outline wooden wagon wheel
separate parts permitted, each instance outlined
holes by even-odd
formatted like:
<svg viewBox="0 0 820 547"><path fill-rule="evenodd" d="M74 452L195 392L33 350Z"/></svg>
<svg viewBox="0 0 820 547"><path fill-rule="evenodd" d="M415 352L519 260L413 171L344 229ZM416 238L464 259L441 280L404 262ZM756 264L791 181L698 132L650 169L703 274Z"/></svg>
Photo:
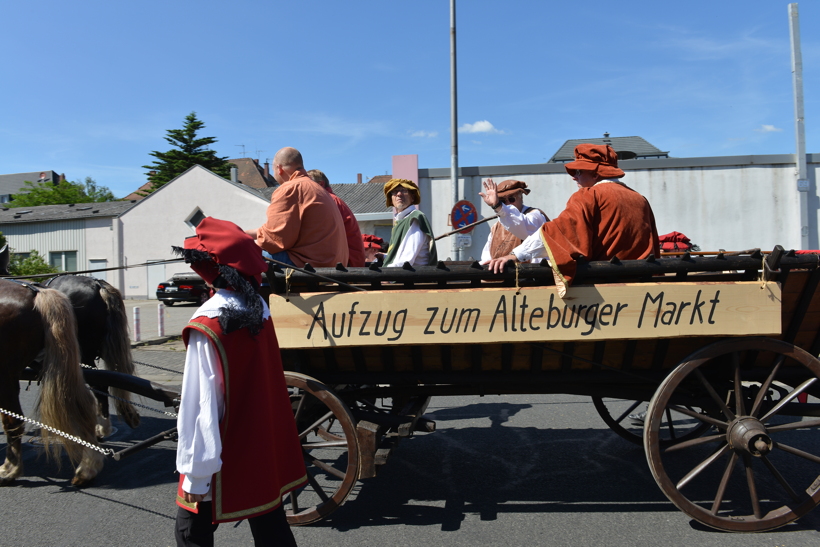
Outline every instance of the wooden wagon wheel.
<svg viewBox="0 0 820 547"><path fill-rule="evenodd" d="M643 440L645 417L645 401L592 396L593 403L599 415L612 431L624 439L638 445L643 445ZM703 422L686 414L682 414L671 409L667 409L663 416L660 431L660 442L662 446L692 439L702 435L711 428L711 424ZM703 412L700 408L688 407L691 412Z"/></svg>
<svg viewBox="0 0 820 547"><path fill-rule="evenodd" d="M328 387L314 379L302 374L286 371L285 376L290 393L297 427L300 437L309 480L305 486L293 492L284 499L288 522L292 525L304 525L323 519L344 503L354 487L359 475L359 452L355 422L348 408Z"/></svg>
<svg viewBox="0 0 820 547"><path fill-rule="evenodd" d="M658 389L650 402L644 436L647 459L656 482L671 501L685 513L704 524L721 530L750 532L770 530L796 520L820 503L820 450L817 433L808 429L820 427L820 418L805 418L804 406L792 403L797 396L812 386L815 394L820 373L820 360L787 342L763 338L747 338L718 342L693 353L669 375ZM717 433L663 447L659 441L661 418L668 406L686 414L683 403L708 399L722 411L718 417L690 413L696 418L717 427ZM772 368L753 367L758 358L772 358ZM775 388L783 394L778 401L765 402Z"/></svg>

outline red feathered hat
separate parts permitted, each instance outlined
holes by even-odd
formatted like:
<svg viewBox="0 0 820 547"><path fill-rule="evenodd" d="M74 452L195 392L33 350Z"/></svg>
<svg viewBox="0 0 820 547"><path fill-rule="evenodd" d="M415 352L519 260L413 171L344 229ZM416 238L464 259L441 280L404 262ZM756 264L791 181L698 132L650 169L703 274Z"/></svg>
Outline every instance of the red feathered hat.
<svg viewBox="0 0 820 547"><path fill-rule="evenodd" d="M208 283L212 283L220 273L217 265L230 266L246 277L256 278L257 283L261 283L261 274L268 270L267 264L263 258L261 249L251 236L247 235L240 227L231 222L210 217L205 217L196 228L196 235L185 239L184 244L184 249L206 252L214 262L206 260L192 262L189 266Z"/></svg>

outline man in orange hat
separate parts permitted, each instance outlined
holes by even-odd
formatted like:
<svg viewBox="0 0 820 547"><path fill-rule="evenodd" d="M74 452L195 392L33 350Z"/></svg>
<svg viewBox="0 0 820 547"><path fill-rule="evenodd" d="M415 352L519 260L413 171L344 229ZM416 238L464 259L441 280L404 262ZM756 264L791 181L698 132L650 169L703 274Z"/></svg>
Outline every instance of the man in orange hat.
<svg viewBox="0 0 820 547"><path fill-rule="evenodd" d="M282 505L284 496L308 482L276 336L268 307L257 291L267 265L253 239L232 222L207 217L196 227L196 235L185 240L184 248L173 247L207 283L218 289L215 295L197 310L182 333L187 349L178 421L177 469L180 474L177 498L178 510L174 535L179 546L212 545L217 523L248 519L256 545L296 545ZM248 439L253 439L253 447L249 450Z"/></svg>
<svg viewBox="0 0 820 547"><path fill-rule="evenodd" d="M585 260L636 259L646 258L651 254L659 256L659 239L652 210L645 198L619 181L625 172L618 167L616 152L609 145L581 144L575 148L575 160L564 166L579 188L570 198L564 211L556 218L545 223L540 230L525 240L508 255L491 260L487 268L499 274L508 261L526 262L536 258L548 258L552 267L559 295L564 298L576 273L577 262L582 256Z"/></svg>
<svg viewBox="0 0 820 547"><path fill-rule="evenodd" d="M483 182L484 192L479 194L487 205L497 213L499 221L493 225L481 255L481 262L486 263L493 258L509 255L514 248L521 244L523 240L539 230L542 225L549 220L546 214L539 209L524 205L524 195L531 193L525 182L516 180L506 180L497 185L490 178Z"/></svg>

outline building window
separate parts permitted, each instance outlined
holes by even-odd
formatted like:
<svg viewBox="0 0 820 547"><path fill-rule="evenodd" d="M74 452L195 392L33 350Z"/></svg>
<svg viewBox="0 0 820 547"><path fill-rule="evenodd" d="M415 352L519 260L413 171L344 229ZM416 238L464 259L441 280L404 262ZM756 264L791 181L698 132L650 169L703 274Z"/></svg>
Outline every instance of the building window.
<svg viewBox="0 0 820 547"><path fill-rule="evenodd" d="M77 271L77 251L58 251L49 253L49 264L60 271L69 272Z"/></svg>
<svg viewBox="0 0 820 547"><path fill-rule="evenodd" d="M186 223L190 226L195 229L198 225L207 216L197 207L196 209L186 221Z"/></svg>

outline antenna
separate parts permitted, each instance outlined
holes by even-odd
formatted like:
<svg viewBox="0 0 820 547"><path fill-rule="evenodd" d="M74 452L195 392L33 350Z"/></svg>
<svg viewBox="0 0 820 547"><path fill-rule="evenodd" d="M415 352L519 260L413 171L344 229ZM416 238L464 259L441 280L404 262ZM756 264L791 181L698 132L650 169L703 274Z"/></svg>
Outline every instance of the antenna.
<svg viewBox="0 0 820 547"><path fill-rule="evenodd" d="M244 159L245 155L245 145L243 144L239 144L241 145L236 145L234 146L242 147L242 156Z"/></svg>
<svg viewBox="0 0 820 547"><path fill-rule="evenodd" d="M255 150L257 159L257 162L260 158L260 154L265 150Z"/></svg>

